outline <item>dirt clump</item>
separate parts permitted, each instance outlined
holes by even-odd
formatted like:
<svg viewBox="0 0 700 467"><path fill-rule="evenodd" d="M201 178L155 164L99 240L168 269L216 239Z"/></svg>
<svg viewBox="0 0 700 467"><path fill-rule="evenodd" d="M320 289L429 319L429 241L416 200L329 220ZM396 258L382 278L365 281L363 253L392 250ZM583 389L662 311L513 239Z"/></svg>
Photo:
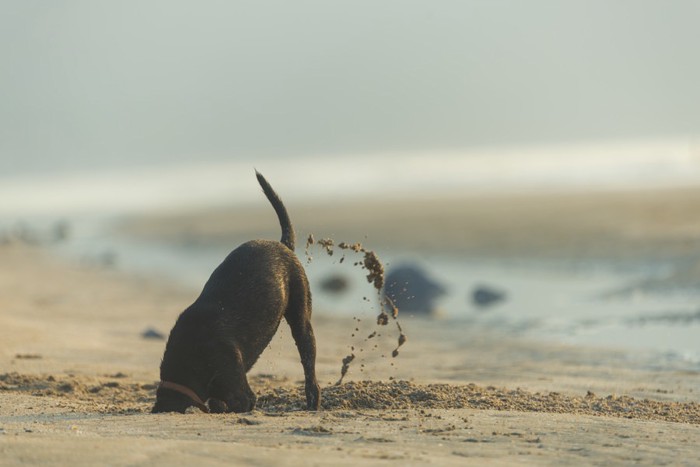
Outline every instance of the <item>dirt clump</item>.
<svg viewBox="0 0 700 467"><path fill-rule="evenodd" d="M353 353L342 359L342 362L341 375L336 385L340 385L348 370L351 362L355 359L355 354Z"/></svg>
<svg viewBox="0 0 700 467"><path fill-rule="evenodd" d="M381 309L376 321L377 325L384 326L389 324L389 314L384 310L388 308L399 332L397 347L392 351L392 357L399 356L399 348L408 340L398 320L399 309L394 304L389 297L382 297L382 290L384 285L385 271L384 266L374 251L366 249L360 242L353 243L343 242L336 243L330 238L315 240L313 234L309 234L306 241L305 254L309 263L313 260L308 249L317 243L330 257L334 254L334 246L344 251L363 254L363 258L352 264L368 271L366 279L376 290ZM341 374L338 384L340 384L349 369L350 364L354 358L354 354L346 356L342 361ZM345 255L338 262L343 263Z"/></svg>
<svg viewBox="0 0 700 467"><path fill-rule="evenodd" d="M373 251L366 251L364 258L364 266L369 272L367 276L368 282L374 285L375 289L381 292L384 282L384 268L377 256Z"/></svg>

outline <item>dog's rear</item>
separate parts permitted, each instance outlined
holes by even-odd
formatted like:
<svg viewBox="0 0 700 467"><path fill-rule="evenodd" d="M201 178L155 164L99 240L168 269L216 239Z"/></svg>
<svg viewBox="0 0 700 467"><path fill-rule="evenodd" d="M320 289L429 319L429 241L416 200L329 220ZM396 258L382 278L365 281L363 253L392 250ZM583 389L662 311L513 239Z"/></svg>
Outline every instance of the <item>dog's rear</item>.
<svg viewBox="0 0 700 467"><path fill-rule="evenodd" d="M246 374L273 337L283 315L289 324L299 352L305 375L305 387L308 409L317 410L320 404L320 391L315 374L315 340L310 321L311 311L311 297L307 278L300 262L293 252L295 241L294 231L287 212L281 200L261 174L256 172L257 178L265 194L277 213L282 231L281 241L253 240L242 245L233 251L212 274L196 301L181 314L170 334L161 366L161 382L153 412L176 411L182 412L189 406L196 405L205 410L204 401L209 401L209 409L214 412L234 411L243 412L251 410L255 404L255 395L248 385Z"/></svg>

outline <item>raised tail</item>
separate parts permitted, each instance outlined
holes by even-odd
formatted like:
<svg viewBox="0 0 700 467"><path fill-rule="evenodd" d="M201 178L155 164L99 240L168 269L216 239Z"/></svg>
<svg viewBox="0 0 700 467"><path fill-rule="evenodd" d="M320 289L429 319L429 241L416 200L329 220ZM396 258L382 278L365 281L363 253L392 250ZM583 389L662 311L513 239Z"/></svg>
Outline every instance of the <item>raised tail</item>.
<svg viewBox="0 0 700 467"><path fill-rule="evenodd" d="M282 236L280 242L287 246L290 250L294 251L295 247L295 233L285 206L279 197L264 177L256 169L256 177L266 196L275 210L279 220L282 232Z"/></svg>

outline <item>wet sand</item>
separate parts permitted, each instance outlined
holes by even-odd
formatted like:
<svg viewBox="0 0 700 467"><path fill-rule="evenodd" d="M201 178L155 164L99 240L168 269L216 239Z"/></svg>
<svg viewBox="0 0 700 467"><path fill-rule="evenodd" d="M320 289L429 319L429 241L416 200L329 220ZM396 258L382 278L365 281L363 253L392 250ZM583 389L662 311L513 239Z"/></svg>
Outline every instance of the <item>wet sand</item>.
<svg viewBox="0 0 700 467"><path fill-rule="evenodd" d="M0 247L0 456L3 464L100 465L306 465L465 464L659 464L700 463L700 373L682 368L650 366L643 356L617 351L531 342L437 320L403 318L401 323L409 339L396 359L389 354L396 345L395 331L376 327L373 311L358 303L358 320L316 314L313 321L319 347L317 369L325 396L321 412L301 411L303 375L295 347L285 323L250 374L252 385L259 398L258 408L250 414L208 415L192 409L188 414L150 415L165 340L142 338L143 331L151 328L167 334L179 312L200 292L154 278L127 276L111 269L58 259L43 249L10 242ZM430 248L436 226L446 233L434 248L454 248L486 254L507 244L488 234L506 229L516 252L530 251L540 242L541 220L555 243L541 246L542 254L603 255L611 247L618 257L691 254L700 234L693 203L686 201L684 214L675 205L691 198L680 190L660 196L602 199L580 196L580 214L552 215L570 202L539 207L536 197L507 199L431 201L421 211L393 211L380 203L329 208L288 206L301 234L308 231L350 241L362 241L378 251L394 236L402 246ZM128 230L156 238L169 231L169 241L199 241L204 230L207 236L276 237L274 216L263 206L249 209L170 216L131 221ZM472 206L456 218L453 209L432 220L432 230L419 228L438 206ZM355 344L357 357L341 385L336 387L342 359ZM455 232L472 232L476 222L482 234L467 233L461 241ZM494 213L510 212L507 223ZM381 335L366 339L376 329Z"/></svg>
<svg viewBox="0 0 700 467"><path fill-rule="evenodd" d="M328 203L323 201L287 206L301 239L312 233L317 237L331 237L337 241L360 242L380 252L402 250L459 255L497 257L549 257L613 259L700 257L700 186L652 190L549 193L527 193L479 196L459 194L434 198L394 198L390 197ZM262 201L253 205L214 208L127 219L119 226L124 233L140 237L182 243L218 241L227 245L234 239L278 237L277 225L269 207Z"/></svg>

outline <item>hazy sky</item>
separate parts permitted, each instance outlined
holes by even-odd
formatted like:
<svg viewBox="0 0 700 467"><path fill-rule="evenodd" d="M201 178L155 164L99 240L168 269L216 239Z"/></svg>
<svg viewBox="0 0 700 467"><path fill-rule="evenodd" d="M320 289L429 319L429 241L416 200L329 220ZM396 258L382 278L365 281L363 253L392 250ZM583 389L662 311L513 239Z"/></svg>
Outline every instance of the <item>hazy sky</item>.
<svg viewBox="0 0 700 467"><path fill-rule="evenodd" d="M386 1L198 1L0 0L0 170L5 174L63 168L108 166L120 163L150 164L208 159L457 149L485 145L649 138L700 134L700 1L586 0Z"/></svg>

